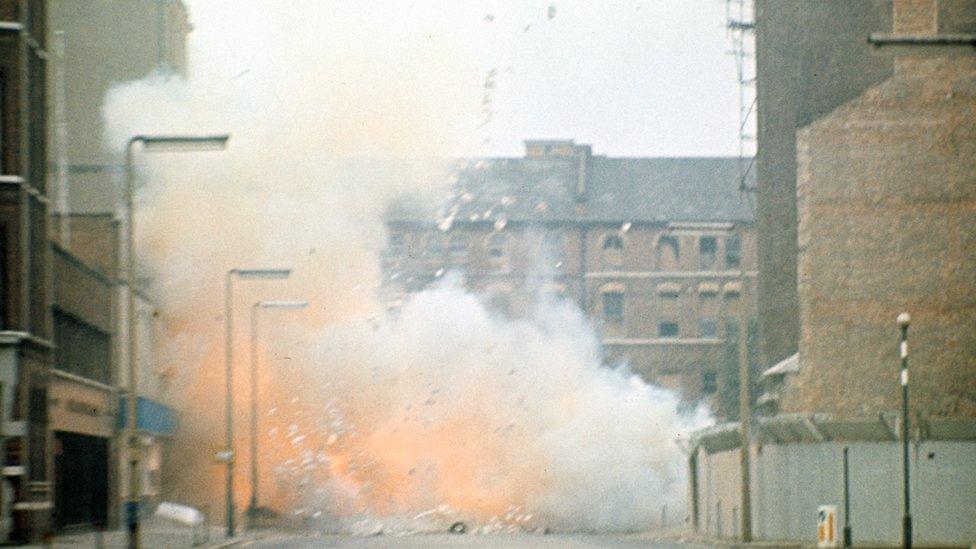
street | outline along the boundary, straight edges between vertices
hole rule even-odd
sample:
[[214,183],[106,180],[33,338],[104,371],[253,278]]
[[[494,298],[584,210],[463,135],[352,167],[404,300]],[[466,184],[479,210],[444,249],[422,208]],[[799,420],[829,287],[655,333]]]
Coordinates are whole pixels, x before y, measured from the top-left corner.
[[239,547],[260,548],[318,548],[322,547],[365,548],[395,547],[402,548],[476,547],[493,548],[618,548],[633,547],[666,549],[675,548],[704,548],[713,546],[707,545],[656,541],[642,534],[614,534],[593,535],[589,534],[525,535],[474,535],[424,534],[397,536],[354,537],[331,535],[272,533],[258,540],[242,542]]

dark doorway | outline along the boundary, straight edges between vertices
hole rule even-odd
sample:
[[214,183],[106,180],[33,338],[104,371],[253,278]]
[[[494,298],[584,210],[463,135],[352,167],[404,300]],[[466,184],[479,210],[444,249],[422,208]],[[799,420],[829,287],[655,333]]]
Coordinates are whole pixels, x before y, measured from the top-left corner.
[[108,496],[108,439],[58,431],[55,435],[55,470],[56,480],[54,526],[59,530],[69,527],[84,526],[97,527],[106,525]]

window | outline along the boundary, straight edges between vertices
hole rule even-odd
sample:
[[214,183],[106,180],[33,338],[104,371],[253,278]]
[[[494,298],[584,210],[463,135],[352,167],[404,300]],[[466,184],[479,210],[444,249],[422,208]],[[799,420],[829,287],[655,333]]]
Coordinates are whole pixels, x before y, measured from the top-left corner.
[[663,322],[659,324],[659,337],[678,337],[679,330],[678,329],[678,324],[675,322]]
[[440,259],[443,257],[445,249],[444,242],[442,235],[437,233],[432,233],[427,236],[426,245],[426,252],[429,258],[434,259]]
[[717,241],[715,237],[708,236],[704,236],[699,239],[699,253],[700,267],[702,270],[711,269],[715,267],[717,256]]
[[624,246],[623,239],[619,235],[613,234],[615,235],[610,235],[605,238],[603,245],[603,250],[622,250]]
[[405,254],[406,248],[403,235],[399,233],[390,234],[387,251],[387,256],[393,258],[400,258]]
[[725,244],[726,266],[729,268],[739,268],[741,263],[741,241],[739,235],[733,234],[726,238]]
[[562,235],[558,233],[547,233],[543,238],[541,250],[541,259],[546,262],[551,266],[555,268],[560,268],[565,260],[565,248]]
[[718,335],[718,328],[717,321],[713,318],[700,319],[699,332],[700,338],[716,338]]
[[624,296],[622,292],[612,291],[602,293],[603,307],[603,316],[605,321],[615,323],[623,323],[623,318]]
[[468,235],[461,233],[456,233],[451,235],[449,245],[449,251],[451,259],[456,262],[463,261],[467,259],[469,244],[469,240]]
[[612,268],[619,267],[623,261],[623,254],[624,242],[622,237],[617,234],[610,234],[604,238],[603,245],[603,260],[605,265]]
[[487,245],[487,252],[489,264],[491,268],[497,271],[504,271],[508,270],[508,261],[509,257],[508,250],[508,235],[504,233],[496,232],[489,237]]
[[717,392],[717,376],[715,372],[702,372],[702,393],[707,394],[713,394]]
[[500,233],[494,233],[489,240],[489,258],[496,259],[503,258],[505,255],[505,248],[507,244],[507,235]]
[[55,367],[62,371],[103,383],[110,383],[111,344],[109,335],[69,314],[55,308],[53,312],[55,353]]
[[657,251],[657,262],[659,270],[677,270],[679,267],[680,254],[679,256],[679,244],[677,238],[670,236],[663,236],[658,240]]

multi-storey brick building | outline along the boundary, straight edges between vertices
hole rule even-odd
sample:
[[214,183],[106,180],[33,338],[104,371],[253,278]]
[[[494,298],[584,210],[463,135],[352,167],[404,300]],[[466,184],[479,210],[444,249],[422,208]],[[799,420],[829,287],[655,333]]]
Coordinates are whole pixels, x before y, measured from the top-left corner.
[[976,282],[976,96],[976,1],[970,0],[895,1],[893,32],[870,35],[878,54],[896,59],[893,76],[798,132],[798,190],[800,334],[799,374],[781,404],[788,411],[826,411],[847,415],[870,415],[899,409],[897,315],[904,311],[912,313],[913,411],[920,417],[976,418],[976,302],[972,297]]
[[[756,249],[751,209],[738,190],[739,159],[733,158],[611,158],[592,154],[590,147],[569,141],[527,141],[525,158],[469,159],[456,163],[453,199],[443,207],[439,217],[421,215],[404,205],[389,215],[390,240],[384,259],[388,299],[396,300],[405,292],[420,290],[448,270],[463,271],[466,286],[483,295],[491,306],[513,317],[529,314],[540,289],[548,289],[576,302],[600,330],[608,363],[626,362],[648,381],[681,390],[689,402],[716,393],[725,382],[722,365],[727,353],[726,337],[736,328],[742,294],[741,270],[749,286],[754,282]],[[751,312],[754,303],[749,291],[746,303]]]
[[891,76],[892,59],[874,54],[866,39],[868,34],[890,28],[891,0],[755,0],[757,115],[756,192],[756,225],[759,244],[758,261],[758,321],[762,365],[769,367],[796,353],[799,339],[799,315],[797,289],[796,131],[861,93],[866,88]]
[[[880,67],[894,67],[890,76],[797,130],[794,146],[796,167],[798,354],[765,372],[778,386],[779,410],[750,424],[749,475],[741,475],[739,424],[720,425],[697,434],[689,452],[693,524],[699,532],[718,537],[742,537],[747,525],[756,538],[771,542],[812,543],[814,528],[808,521],[821,505],[836,503],[841,511],[836,522],[852,524],[854,545],[892,546],[909,533],[917,544],[927,546],[968,546],[976,542],[976,306],[973,296],[976,268],[976,57],[976,0],[896,0],[887,3],[849,2],[862,15],[836,24],[842,36],[859,27],[860,40],[838,39],[848,50],[837,53],[839,65],[864,57],[863,47],[871,47]],[[907,352],[910,375],[901,375],[898,315],[911,313]],[[794,6],[800,25],[821,26],[819,6]],[[813,71],[801,80],[805,85],[820,86]],[[782,74],[786,90],[796,85],[788,74]],[[840,482],[840,471],[849,470],[850,484]],[[877,28],[861,28],[869,20],[879,21]]]
[[3,474],[0,496],[0,539],[36,539],[47,531],[51,508],[51,458],[48,427],[48,371],[53,359],[49,302],[51,294],[50,252],[48,248],[45,139],[46,1],[2,0],[0,6],[0,88],[3,123],[0,127],[0,300],[0,425],[3,442],[0,452]]

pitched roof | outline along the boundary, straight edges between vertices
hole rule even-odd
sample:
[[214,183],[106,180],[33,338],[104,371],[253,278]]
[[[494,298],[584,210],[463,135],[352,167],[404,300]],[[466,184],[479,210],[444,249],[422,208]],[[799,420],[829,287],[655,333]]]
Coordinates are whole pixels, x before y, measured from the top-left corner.
[[[491,158],[458,160],[450,180],[453,187],[451,196],[438,217],[449,222],[540,222],[579,221],[625,223],[681,221],[709,222],[726,221],[752,221],[754,217],[748,200],[739,190],[739,166],[748,166],[749,160],[732,157],[683,158],[616,158],[593,156],[586,161],[586,190],[581,213],[577,209],[577,188],[580,166],[579,157]],[[405,204],[399,204],[389,217],[395,221],[418,221],[424,218],[417,209]],[[755,180],[751,169],[746,184],[751,187]]]

